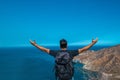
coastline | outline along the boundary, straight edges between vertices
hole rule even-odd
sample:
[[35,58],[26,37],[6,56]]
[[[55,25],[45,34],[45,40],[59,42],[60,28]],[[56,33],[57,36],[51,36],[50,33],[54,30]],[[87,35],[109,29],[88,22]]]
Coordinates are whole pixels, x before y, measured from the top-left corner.
[[74,58],[77,62],[82,63],[84,64],[83,68],[87,70],[94,71],[98,72],[99,73],[98,77],[99,75],[99,80],[116,80],[120,79],[120,45],[115,45],[117,46],[108,47],[110,48],[105,48],[95,51],[91,50],[93,51],[90,50],[83,53],[78,56],[77,56]]

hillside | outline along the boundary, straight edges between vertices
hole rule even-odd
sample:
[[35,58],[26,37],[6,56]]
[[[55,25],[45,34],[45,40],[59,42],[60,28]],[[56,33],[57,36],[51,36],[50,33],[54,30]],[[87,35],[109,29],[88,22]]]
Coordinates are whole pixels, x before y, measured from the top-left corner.
[[106,48],[96,51],[87,51],[74,58],[76,60],[80,62],[81,63],[85,64],[83,68],[89,70],[93,71],[97,71],[97,72],[101,73],[101,75],[100,80],[120,80],[120,45],[116,45],[118,46],[109,47],[111,48]]

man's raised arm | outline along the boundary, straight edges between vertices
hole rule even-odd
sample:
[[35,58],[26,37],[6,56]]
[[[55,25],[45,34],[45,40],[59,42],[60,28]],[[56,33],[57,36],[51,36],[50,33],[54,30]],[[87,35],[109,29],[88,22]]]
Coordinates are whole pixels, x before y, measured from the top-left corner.
[[35,41],[30,40],[30,43],[34,46],[41,50],[42,51],[47,52],[45,53],[50,53],[50,49],[48,49],[38,45]]
[[87,50],[93,46],[98,40],[98,38],[94,39],[96,40],[92,40],[92,43],[87,46],[84,47],[80,49],[78,49],[78,52],[81,53]]

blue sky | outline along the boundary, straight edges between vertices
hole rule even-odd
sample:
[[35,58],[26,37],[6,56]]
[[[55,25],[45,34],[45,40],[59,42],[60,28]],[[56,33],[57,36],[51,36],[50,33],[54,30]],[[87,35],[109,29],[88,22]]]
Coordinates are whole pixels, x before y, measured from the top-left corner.
[[2,0],[4,1],[0,1],[0,47],[4,47],[23,46],[30,46],[29,41],[30,39],[35,40],[36,40],[38,44],[43,45],[57,45],[59,44],[59,40],[63,38],[67,39],[70,45],[85,45],[90,43],[92,38],[94,38],[98,37],[99,39],[98,45],[115,45],[120,43],[120,36],[119,38],[120,32],[120,0]]

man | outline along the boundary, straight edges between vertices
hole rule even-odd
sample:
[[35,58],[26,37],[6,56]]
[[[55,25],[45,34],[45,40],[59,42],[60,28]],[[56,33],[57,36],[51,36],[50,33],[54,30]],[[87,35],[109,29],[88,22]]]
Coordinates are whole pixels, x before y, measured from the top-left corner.
[[98,39],[97,37],[94,41],[93,39],[91,44],[89,44],[89,45],[77,50],[67,50],[67,41],[64,39],[60,40],[60,49],[62,50],[51,50],[38,45],[35,41],[31,41],[30,39],[30,43],[34,46],[43,51],[53,56],[54,58],[55,56],[55,64],[56,62],[55,66],[55,70],[56,80],[72,80],[72,78],[74,74],[74,68],[72,63],[72,59],[79,54],[87,50],[93,46],[98,40]]

